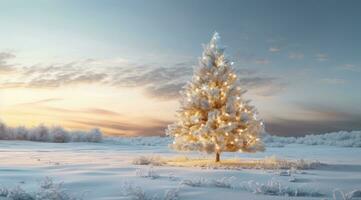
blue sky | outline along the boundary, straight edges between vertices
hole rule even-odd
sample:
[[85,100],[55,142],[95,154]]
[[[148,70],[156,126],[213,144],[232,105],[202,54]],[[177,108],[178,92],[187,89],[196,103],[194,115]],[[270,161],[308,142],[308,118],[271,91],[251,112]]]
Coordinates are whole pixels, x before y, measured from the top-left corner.
[[[361,89],[361,38],[360,13],[361,1],[282,1],[278,0],[266,1],[208,1],[202,0],[190,1],[64,1],[0,1],[0,56],[0,77],[3,100],[6,96],[19,97],[23,90],[32,94],[21,103],[53,98],[46,90],[49,80],[40,81],[42,77],[34,77],[42,73],[41,69],[54,65],[59,67],[57,73],[71,72],[76,73],[85,68],[92,72],[94,76],[104,80],[100,83],[88,78],[76,81],[77,85],[102,84],[108,81],[108,68],[126,68],[124,77],[116,81],[116,88],[120,88],[118,92],[125,94],[124,88],[139,89],[141,94],[153,101],[154,97],[160,97],[165,106],[174,107],[177,97],[168,91],[177,90],[184,80],[169,84],[170,76],[184,72],[185,79],[192,74],[190,68],[196,61],[202,50],[201,44],[207,43],[215,30],[222,36],[222,43],[227,46],[227,56],[236,62],[237,68],[243,75],[245,85],[249,90],[249,96],[265,118],[270,131],[276,134],[296,135],[308,132],[318,132],[357,129],[361,129]],[[162,80],[149,78],[143,83],[128,81],[131,77],[140,80],[160,72],[159,67],[165,68],[169,73],[162,76]],[[16,120],[8,116],[11,103],[6,103],[13,100],[3,101],[3,120],[16,124]],[[30,84],[31,80],[20,84],[25,69],[37,72],[31,81],[38,80],[37,84]],[[72,85],[74,81],[61,80],[61,84],[52,82],[51,88],[61,90]],[[150,118],[164,121],[164,125],[172,120],[171,116],[174,108],[159,119],[155,113]],[[66,102],[56,104],[51,107],[68,107],[73,103]],[[88,106],[112,110],[109,107],[97,104]],[[134,69],[141,70],[143,76],[134,76]],[[163,88],[154,86],[163,83]],[[120,101],[115,96],[112,102]],[[11,68],[16,70],[4,70]]]

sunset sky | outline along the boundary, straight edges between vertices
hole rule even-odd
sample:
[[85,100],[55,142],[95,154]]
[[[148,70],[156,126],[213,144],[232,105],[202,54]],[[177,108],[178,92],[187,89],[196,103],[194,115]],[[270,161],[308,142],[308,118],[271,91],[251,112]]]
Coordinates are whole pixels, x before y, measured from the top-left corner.
[[136,135],[159,135],[164,133],[164,127],[173,121],[178,105],[178,91],[191,77],[193,68],[202,52],[202,45],[208,42],[216,30],[221,36],[229,59],[233,60],[241,81],[248,90],[247,96],[258,109],[265,122],[267,131],[279,135],[299,135],[329,131],[361,129],[361,11],[361,1],[312,1],[278,0],[234,1],[185,0],[181,1],[138,0],[106,1],[82,0],[73,1],[43,0],[34,1],[0,0],[0,120],[11,126],[55,125],[60,125],[70,129],[86,129],[98,127],[107,134]]

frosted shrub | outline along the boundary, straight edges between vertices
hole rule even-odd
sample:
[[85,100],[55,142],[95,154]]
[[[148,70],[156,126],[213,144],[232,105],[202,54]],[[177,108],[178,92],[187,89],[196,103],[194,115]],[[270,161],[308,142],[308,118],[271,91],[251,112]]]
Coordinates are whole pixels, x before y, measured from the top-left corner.
[[147,165],[160,166],[164,164],[165,164],[159,156],[140,156],[133,159],[132,164],[139,165]]
[[286,186],[283,186],[280,182],[273,180],[271,180],[265,183],[261,183],[254,181],[252,181],[244,182],[240,184],[240,189],[241,189],[252,192],[256,194],[270,195],[281,196],[300,196],[315,197],[319,197],[324,196],[324,195],[316,191],[309,189],[308,190],[300,188],[294,188]]
[[68,131],[63,128],[58,126],[52,127],[47,127],[43,125],[40,125],[29,129],[21,126],[19,127],[8,127],[4,124],[0,122],[0,140],[27,140],[31,141],[52,142],[58,143],[75,142],[101,142],[103,138],[102,139],[102,134],[99,129],[93,129],[88,132],[74,131]]
[[46,178],[41,182],[40,182],[38,191],[34,193],[29,193],[24,190],[19,186],[16,187],[12,189],[2,188],[0,188],[0,197],[5,197],[9,199],[10,200],[77,200],[78,198],[73,197],[66,192],[67,191],[63,189],[62,183],[54,183],[51,178]]
[[185,185],[193,187],[205,187],[210,185],[209,181],[207,179],[203,178],[197,178],[193,179],[188,179],[182,180],[180,184],[183,185]]
[[22,188],[18,186],[13,189],[11,191],[10,189],[6,197],[12,200],[34,200],[36,199],[22,189]]
[[179,187],[177,188],[173,189],[175,188],[166,191],[164,196],[164,200],[178,200],[179,196],[180,187],[179,189]]
[[147,137],[107,137],[103,140],[110,143],[114,143],[122,145],[142,146],[164,146],[168,145],[171,141],[171,138],[167,137],[155,136],[151,136]]
[[87,137],[87,141],[90,142],[101,142],[102,140],[102,134],[99,129],[93,129],[86,135]]
[[352,192],[344,192],[338,189],[335,189],[333,192],[333,200],[357,200],[361,199],[361,189],[350,191]]
[[46,127],[42,125],[40,125],[30,130],[28,138],[32,141],[41,141],[45,142],[46,141],[50,141],[49,133],[49,129]]
[[148,178],[155,179],[160,177],[160,175],[151,167],[146,169],[145,168],[137,169],[136,172],[136,176],[144,178]]
[[55,184],[52,179],[51,179],[47,177],[40,183],[40,188],[36,195],[35,194],[36,200],[76,200],[76,198],[75,197],[71,197],[63,188],[63,187],[62,183]]
[[50,141],[52,141],[58,143],[62,143],[69,142],[71,139],[69,135],[69,133],[68,133],[61,127],[55,127],[51,129],[51,132],[50,137],[51,135]]
[[122,187],[121,186],[122,195],[126,197],[128,197],[132,200],[178,200],[180,188],[175,188],[167,190],[165,192],[162,198],[159,198],[157,194],[155,194],[152,196],[151,196],[148,194],[139,186],[134,185],[130,183],[124,183]]
[[343,131],[328,133],[320,135],[316,135],[312,134],[301,137],[285,137],[268,135],[268,134],[263,136],[263,140],[267,146],[274,147],[281,147],[288,144],[294,144],[292,143],[311,145],[326,145],[330,146],[349,147],[361,147],[361,131],[349,131],[351,132]]

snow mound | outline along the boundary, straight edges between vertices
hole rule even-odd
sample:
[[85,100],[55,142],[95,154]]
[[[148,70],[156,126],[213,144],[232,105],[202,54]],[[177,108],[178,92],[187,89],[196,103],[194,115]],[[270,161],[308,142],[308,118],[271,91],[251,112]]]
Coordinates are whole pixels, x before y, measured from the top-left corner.
[[282,147],[288,144],[293,144],[318,145],[338,146],[341,147],[361,147],[361,131],[349,131],[351,132],[343,131],[338,131],[340,132],[335,132],[318,135],[311,134],[303,137],[289,137],[273,136],[268,134],[263,136],[263,141],[267,146],[274,147]]
[[4,124],[0,122],[0,140],[26,140],[30,141],[53,142],[57,143],[78,142],[101,142],[103,137],[99,129],[93,129],[87,132],[81,131],[68,131],[61,127],[60,126],[48,127],[41,125],[32,128],[18,127],[8,127]]

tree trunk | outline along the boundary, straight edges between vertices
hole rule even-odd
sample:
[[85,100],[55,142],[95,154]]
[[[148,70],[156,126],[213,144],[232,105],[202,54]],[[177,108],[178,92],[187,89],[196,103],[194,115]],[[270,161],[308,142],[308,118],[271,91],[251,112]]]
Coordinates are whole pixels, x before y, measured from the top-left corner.
[[216,152],[216,158],[215,162],[220,162],[220,153],[218,152]]

